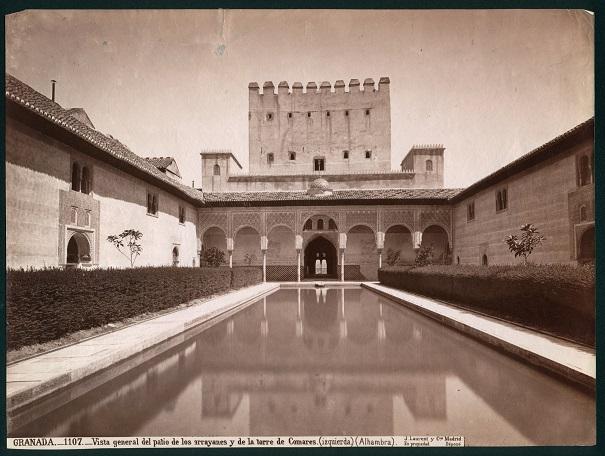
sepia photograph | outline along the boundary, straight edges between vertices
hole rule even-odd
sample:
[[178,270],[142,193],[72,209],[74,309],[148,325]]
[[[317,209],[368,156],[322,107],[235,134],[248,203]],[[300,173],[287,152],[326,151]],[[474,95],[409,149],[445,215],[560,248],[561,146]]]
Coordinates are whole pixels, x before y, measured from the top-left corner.
[[25,9],[5,14],[6,446],[13,449],[368,447],[515,447],[596,445],[595,222],[595,14],[583,9]]

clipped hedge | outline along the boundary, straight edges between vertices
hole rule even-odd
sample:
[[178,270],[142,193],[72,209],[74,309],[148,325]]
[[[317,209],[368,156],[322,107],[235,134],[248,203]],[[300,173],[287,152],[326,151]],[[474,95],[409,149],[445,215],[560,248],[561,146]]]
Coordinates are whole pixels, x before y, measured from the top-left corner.
[[194,268],[145,267],[129,269],[97,269],[93,270],[79,269],[64,270],[56,269],[32,271],[7,271],[7,349],[15,349],[23,346],[54,340],[73,332],[100,326],[150,312],[155,312],[171,308],[188,301],[228,290],[257,283],[262,280],[262,274],[245,268],[230,269],[226,268]]
[[590,266],[552,265],[530,265],[503,266],[437,265],[418,268],[386,268],[379,270],[379,281],[384,285],[444,300],[468,308],[592,346],[595,342],[595,268]]
[[249,286],[258,283],[262,281],[262,268],[250,266],[251,267],[234,267],[232,270],[231,288],[239,288]]

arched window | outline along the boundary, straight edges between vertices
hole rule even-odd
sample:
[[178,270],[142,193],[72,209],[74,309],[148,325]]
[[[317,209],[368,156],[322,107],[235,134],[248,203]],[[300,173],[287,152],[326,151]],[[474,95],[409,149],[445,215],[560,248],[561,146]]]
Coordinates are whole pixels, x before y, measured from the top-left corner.
[[337,227],[335,221],[333,219],[329,219],[328,225],[328,229],[331,230],[337,230]]
[[482,265],[484,266],[488,266],[488,258],[486,254],[485,253],[482,257]]
[[71,177],[72,181],[72,190],[76,191],[80,191],[80,167],[78,163],[74,162],[72,166],[72,173]]
[[313,220],[309,219],[305,222],[303,229],[304,230],[312,230],[312,221]]
[[91,188],[90,175],[88,167],[84,166],[82,169],[81,184],[81,192],[86,194],[90,194]]
[[580,221],[583,222],[587,220],[587,209],[585,205],[581,205],[583,206],[580,206]]
[[220,167],[218,164],[215,164],[213,168],[213,175],[216,176],[220,176],[221,172]]
[[172,251],[172,265],[174,266],[178,266],[179,262],[179,252],[178,247],[175,246]]
[[579,161],[579,171],[578,169],[579,177],[579,185],[582,186],[590,184],[592,180],[592,175],[589,157],[583,154]]
[[323,230],[324,228],[324,223],[323,219],[318,219],[317,224],[317,229],[319,230]]
[[267,162],[268,164],[272,164],[274,161],[274,154],[272,153],[268,153],[267,156]]
[[426,172],[432,172],[433,170],[433,164],[432,160],[428,159],[427,161],[426,159],[425,166]]
[[343,159],[349,159],[349,152],[348,150],[344,150],[343,153]]
[[289,160],[294,161],[292,160],[296,160],[296,152],[290,151],[289,154]]

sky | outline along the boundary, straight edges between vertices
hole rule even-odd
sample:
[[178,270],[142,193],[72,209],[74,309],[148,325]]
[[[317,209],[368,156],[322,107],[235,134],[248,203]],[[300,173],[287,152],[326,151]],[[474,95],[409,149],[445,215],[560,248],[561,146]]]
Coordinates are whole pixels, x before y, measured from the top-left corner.
[[443,144],[445,148],[445,187],[465,187],[594,115],[594,22],[591,13],[575,10],[110,10],[31,10],[6,16],[6,71],[50,98],[50,79],[57,79],[56,100],[63,108],[83,107],[98,130],[112,135],[141,156],[174,156],[186,184],[201,184],[201,149],[231,149],[246,169],[248,161],[248,83],[269,81],[314,82],[387,77],[391,79],[392,169],[396,169],[413,144]]

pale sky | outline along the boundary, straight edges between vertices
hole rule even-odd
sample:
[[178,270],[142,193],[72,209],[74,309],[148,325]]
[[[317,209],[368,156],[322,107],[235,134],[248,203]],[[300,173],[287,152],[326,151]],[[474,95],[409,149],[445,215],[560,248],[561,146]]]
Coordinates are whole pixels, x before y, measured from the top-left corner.
[[6,70],[50,98],[50,79],[57,79],[57,102],[65,108],[83,107],[98,130],[116,137],[140,156],[175,156],[185,184],[201,184],[200,150],[216,148],[232,150],[246,169],[248,160],[248,82],[314,82],[391,77],[392,167],[396,168],[412,144],[439,143],[445,145],[445,186],[456,187],[468,185],[594,115],[594,20],[588,12],[559,10],[380,10],[221,10],[39,11],[16,13],[6,17]]

